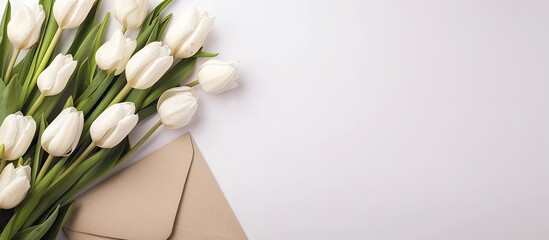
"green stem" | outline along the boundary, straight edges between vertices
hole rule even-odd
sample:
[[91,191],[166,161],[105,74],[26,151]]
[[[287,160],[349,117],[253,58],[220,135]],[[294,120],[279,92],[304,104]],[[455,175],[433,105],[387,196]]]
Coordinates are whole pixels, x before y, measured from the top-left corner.
[[193,57],[198,58],[206,58],[215,57],[219,55],[219,53],[214,53],[199,51],[201,52],[196,53]]
[[2,172],[2,171],[5,167],[7,164],[7,160],[3,159],[0,159],[0,172]]
[[127,27],[125,26],[123,26],[121,30],[121,31],[123,34],[124,36],[127,30]]
[[86,159],[89,154],[95,149],[96,145],[92,142],[82,153],[69,167],[69,168],[64,171],[63,174],[58,177],[57,178],[56,182],[60,180],[67,175],[77,167],[82,161]]
[[124,100],[128,94],[129,94],[132,89],[132,87],[128,84],[127,83],[124,87],[118,94],[111,102],[108,106],[107,108],[111,106]]
[[54,156],[50,154],[49,154],[37,177],[36,182],[39,182],[45,175],[54,158]]
[[4,78],[4,82],[7,84],[5,85],[9,84],[11,76],[11,73],[12,71],[18,56],[20,52],[20,49],[15,49],[13,53],[12,52],[12,56],[6,71],[6,74]]
[[131,148],[117,163],[117,165],[123,162],[132,156],[153,134],[161,125],[162,127],[162,123],[159,119],[144,136],[140,139],[138,143]]
[[42,103],[45,98],[46,97],[42,94],[40,94],[40,95],[36,101],[34,103],[30,109],[27,114],[27,116],[32,116],[36,111]]
[[193,81],[187,84],[186,86],[190,87],[194,87],[200,84],[199,81],[200,80],[196,80],[194,81]]
[[63,32],[62,28],[58,27],[53,38],[48,47],[43,58],[42,58],[38,67],[34,73],[33,77],[29,86],[29,88],[26,96],[29,96],[32,91],[32,90],[36,84],[38,78],[40,74],[45,68],[57,44]]

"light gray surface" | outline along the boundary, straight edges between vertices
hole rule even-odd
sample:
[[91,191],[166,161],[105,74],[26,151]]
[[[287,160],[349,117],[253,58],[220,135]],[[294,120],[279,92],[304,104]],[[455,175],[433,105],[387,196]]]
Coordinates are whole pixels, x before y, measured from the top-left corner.
[[185,6],[196,5],[217,16],[216,26],[206,45],[206,50],[222,52],[220,59],[241,59],[242,83],[240,89],[218,96],[209,96],[201,92],[201,106],[193,124],[179,131],[162,130],[144,154],[166,143],[186,131],[191,131],[250,238],[265,240],[292,239],[463,240],[548,239],[549,235],[548,145],[549,141],[549,70],[549,1],[474,0],[448,1],[433,0],[323,1],[301,0],[256,1],[185,0],[176,2],[169,10],[176,12]]

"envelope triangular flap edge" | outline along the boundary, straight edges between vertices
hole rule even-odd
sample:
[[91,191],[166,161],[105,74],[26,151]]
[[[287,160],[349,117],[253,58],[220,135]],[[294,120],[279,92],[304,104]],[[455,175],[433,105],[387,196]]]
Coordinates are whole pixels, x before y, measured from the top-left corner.
[[246,240],[247,237],[218,184],[201,153],[194,141],[192,141],[194,152],[193,160],[185,186],[181,203],[172,236],[169,238],[173,240]]

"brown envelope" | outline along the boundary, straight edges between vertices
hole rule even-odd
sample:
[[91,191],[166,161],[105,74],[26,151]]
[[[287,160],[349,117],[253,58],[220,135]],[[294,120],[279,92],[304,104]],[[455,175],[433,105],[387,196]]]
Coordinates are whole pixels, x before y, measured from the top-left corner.
[[157,240],[163,239],[184,240],[239,240],[247,238],[239,223],[212,174],[190,135],[186,134],[140,161],[92,189],[77,199],[75,210],[63,229],[70,240],[130,239]]

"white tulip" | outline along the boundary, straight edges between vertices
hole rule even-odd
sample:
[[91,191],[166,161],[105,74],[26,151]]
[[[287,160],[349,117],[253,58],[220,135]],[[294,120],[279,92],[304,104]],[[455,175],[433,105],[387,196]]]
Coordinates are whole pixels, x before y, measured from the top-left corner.
[[135,105],[131,102],[124,102],[122,103],[114,104],[101,113],[91,125],[90,130],[91,137],[95,145],[104,148],[111,148],[117,145],[131,132],[138,122],[138,116],[135,112]]
[[135,29],[140,28],[143,22],[147,16],[148,10],[148,4],[149,6],[148,0],[116,0],[114,8],[114,13],[115,17],[118,21],[120,23],[124,26],[129,29]]
[[77,111],[74,107],[70,107],[63,110],[42,133],[41,142],[42,147],[45,151],[54,156],[69,156],[76,148],[82,132],[84,123],[83,111]]
[[53,8],[53,14],[57,23],[60,28],[65,29],[70,29],[78,27],[85,19],[94,4],[95,0],[55,0]]
[[18,113],[8,115],[4,120],[0,127],[0,144],[4,144],[4,154],[2,158],[5,160],[14,160],[18,159],[25,154],[33,140],[35,134],[36,128],[36,124],[34,120],[31,116],[25,116],[20,112],[16,112]]
[[36,3],[33,3],[29,5],[25,5],[16,11],[13,15],[7,26],[8,37],[11,43],[18,49],[27,49],[33,46],[39,39],[41,32],[42,25],[45,18],[45,13],[43,9],[43,6]]
[[77,61],[74,61],[71,55],[58,54],[46,69],[42,72],[40,74],[37,80],[37,85],[41,92],[45,96],[51,96],[59,94],[64,89],[77,66]]
[[219,60],[213,59],[202,64],[198,73],[198,79],[201,88],[205,91],[209,93],[220,93],[234,88],[238,86],[237,80],[239,76],[239,72],[235,65],[236,65],[236,62],[227,62]]
[[128,62],[126,66],[126,72],[125,72],[128,83],[132,88],[139,89],[147,89],[154,85],[171,66],[173,62],[173,57],[170,55],[171,51],[167,46],[163,46],[161,42],[152,42],[133,55]]
[[161,120],[165,127],[171,129],[175,129],[183,127],[191,121],[193,116],[195,113],[198,105],[197,101],[197,97],[194,90],[192,88],[185,86],[181,87],[173,88],[163,93],[160,97],[157,104],[157,110]]
[[20,166],[16,168],[11,162],[4,168],[0,174],[0,209],[10,209],[15,207],[21,203],[26,196],[30,187],[31,170],[30,166]]
[[97,50],[96,55],[96,62],[99,67],[109,73],[114,72],[116,76],[120,74],[125,70],[126,65],[134,51],[136,47],[136,41],[129,38],[124,38],[122,31],[116,31],[110,40],[106,42]]
[[203,44],[208,34],[212,28],[216,17],[210,17],[207,12],[198,10],[197,8],[193,7],[183,11],[179,20],[171,24],[167,31],[165,39],[166,44],[174,51],[173,54],[178,58],[188,58],[196,54]]

